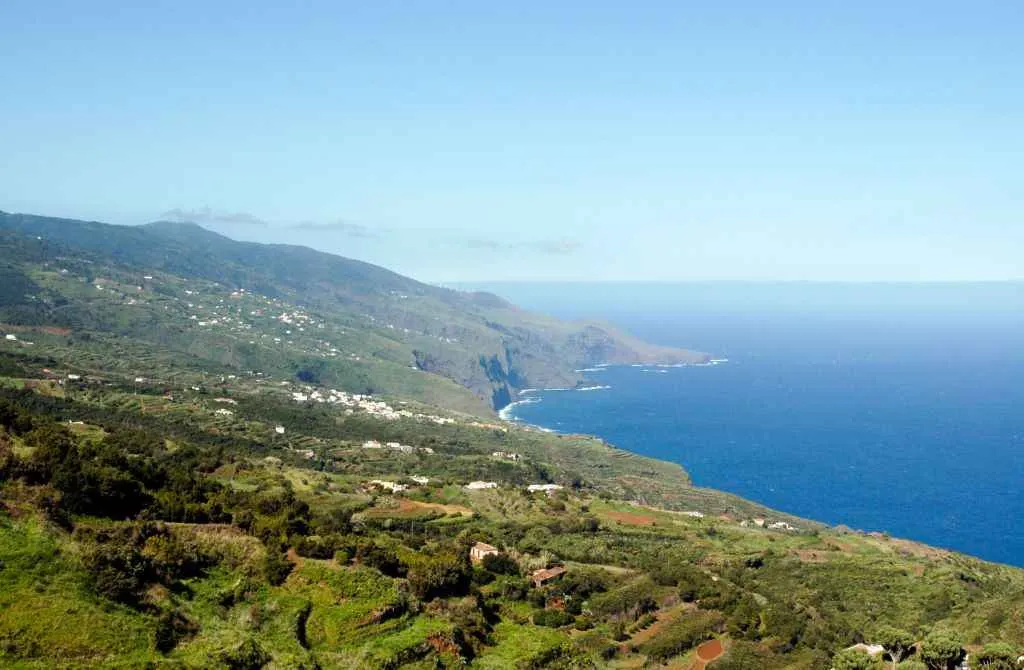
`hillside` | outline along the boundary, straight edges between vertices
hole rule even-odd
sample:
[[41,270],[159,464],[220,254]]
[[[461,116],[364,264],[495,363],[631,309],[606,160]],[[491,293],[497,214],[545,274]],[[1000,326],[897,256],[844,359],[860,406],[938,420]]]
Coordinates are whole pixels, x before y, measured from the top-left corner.
[[238,370],[265,369],[272,358],[278,374],[289,372],[355,390],[400,394],[467,411],[486,412],[507,405],[520,389],[538,386],[572,386],[582,380],[575,370],[597,363],[694,362],[705,360],[704,354],[649,345],[605,325],[566,322],[520,310],[494,295],[456,291],[424,284],[375,266],[301,247],[237,242],[189,223],[160,222],[134,227],[0,212],[0,272],[5,279],[0,323],[67,328],[76,333],[109,333],[191,355]]
[[626,452],[590,436],[553,434],[496,419],[490,410],[524,385],[573,384],[575,366],[643,360],[701,360],[697,354],[651,347],[593,324],[569,324],[518,310],[492,295],[461,293],[424,285],[372,266],[304,249],[238,243],[191,225],[162,223],[133,228],[3,214],[0,224],[0,668],[407,668],[650,668],[748,670],[881,668],[851,645],[880,643],[891,660],[913,657],[904,668],[951,670],[968,654],[982,666],[1006,670],[1024,648],[1024,571],[875,533],[823,526],[721,492],[693,486],[682,467]]
[[[12,668],[458,668],[698,668],[696,650],[726,650],[712,669],[830,668],[837,653],[854,643],[884,641],[892,625],[923,645],[919,657],[948,650],[947,659],[1024,647],[1024,572],[885,536],[821,527],[721,493],[692,487],[680,467],[629,454],[585,436],[563,436],[467,417],[407,401],[382,402],[316,386],[227,377],[170,391],[123,373],[80,375],[52,368],[53,362],[22,339],[0,341],[0,666]],[[497,557],[469,560],[478,542]]]

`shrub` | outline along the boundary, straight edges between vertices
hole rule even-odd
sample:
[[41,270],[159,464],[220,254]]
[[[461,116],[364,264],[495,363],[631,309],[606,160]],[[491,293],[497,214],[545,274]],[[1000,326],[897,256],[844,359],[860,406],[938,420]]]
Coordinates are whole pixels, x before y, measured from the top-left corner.
[[422,600],[428,600],[438,597],[447,597],[466,594],[470,581],[470,569],[468,560],[462,552],[447,551],[434,555],[418,555],[415,562],[409,566],[408,575],[409,586],[414,594]]
[[170,610],[164,612],[158,617],[154,637],[154,648],[162,654],[166,654],[173,650],[181,640],[193,634],[198,631],[198,626],[179,612]]
[[558,628],[569,624],[575,622],[575,617],[565,612],[557,610],[537,610],[532,616],[532,620],[535,625],[553,628]]
[[233,649],[220,653],[220,660],[231,670],[260,670],[272,660],[270,655],[253,639],[249,638]]
[[596,595],[590,601],[590,609],[598,616],[610,616],[626,614],[634,618],[657,608],[654,597],[658,587],[648,578],[643,578],[617,589]]
[[263,575],[271,585],[280,585],[285,581],[293,569],[293,565],[284,554],[276,551],[272,551],[268,549],[264,557],[262,567]]
[[513,575],[519,575],[520,573],[518,564],[510,557],[506,554],[500,553],[498,554],[492,554],[485,556],[481,563],[482,567],[489,572],[494,574]]
[[720,617],[711,613],[700,612],[690,615],[685,615],[668,626],[654,638],[640,646],[640,652],[656,660],[663,661],[673,657],[695,646],[699,643],[712,637],[715,629],[720,625]]
[[883,664],[880,659],[871,657],[866,653],[858,649],[845,649],[837,654],[833,660],[833,666],[834,670],[883,670]]

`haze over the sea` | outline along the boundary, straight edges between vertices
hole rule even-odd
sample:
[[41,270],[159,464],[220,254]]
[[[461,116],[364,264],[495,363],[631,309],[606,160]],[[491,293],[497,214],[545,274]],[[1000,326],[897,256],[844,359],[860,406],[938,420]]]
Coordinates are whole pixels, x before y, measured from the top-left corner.
[[517,405],[512,413],[521,420],[560,431],[595,433],[626,449],[684,464],[698,485],[727,490],[801,516],[865,530],[878,530],[1012,564],[1024,565],[1024,458],[1024,347],[1024,285],[1017,283],[928,285],[706,284],[509,284],[482,286],[527,306],[571,318],[602,316],[655,342],[701,349],[730,359],[727,364],[706,368],[622,367],[588,374],[588,379],[608,388],[590,393],[552,392],[529,396],[540,401]]

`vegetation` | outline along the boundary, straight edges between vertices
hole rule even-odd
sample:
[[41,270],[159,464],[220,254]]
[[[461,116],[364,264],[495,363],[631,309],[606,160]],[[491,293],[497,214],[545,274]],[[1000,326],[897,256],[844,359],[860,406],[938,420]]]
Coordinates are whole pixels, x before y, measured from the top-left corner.
[[[781,514],[725,494],[693,487],[680,467],[628,454],[589,437],[553,435],[423,402],[426,393],[374,396],[405,415],[309,400],[342,377],[356,384],[381,384],[399,362],[342,367],[311,355],[299,362],[295,351],[320,345],[295,330],[294,348],[280,353],[258,347],[238,354],[257,330],[211,337],[191,326],[176,335],[160,319],[145,338],[140,334],[160,313],[183,309],[180,301],[141,300],[129,291],[129,272],[95,239],[87,252],[8,236],[11,282],[2,282],[5,329],[17,339],[0,341],[0,666],[16,668],[272,668],[489,668],[688,667],[705,641],[723,642],[724,654],[706,666],[715,670],[794,668],[951,668],[970,652],[973,667],[1011,668],[1024,645],[1024,572],[906,541],[833,528]],[[233,300],[212,287],[248,266],[237,258],[212,271],[199,256],[152,270],[156,297],[189,290],[192,303]],[[352,325],[352,339],[387,354],[395,348],[380,332]],[[293,296],[297,285],[253,273],[266,296]],[[471,563],[470,548],[482,541],[500,552]],[[364,286],[405,287],[368,269]],[[185,230],[164,227],[157,231],[175,251]],[[157,260],[150,250],[138,248],[118,261]],[[535,571],[559,565],[565,572],[535,583]],[[886,651],[873,659],[852,645],[881,644]],[[790,522],[796,531],[753,522],[756,518]],[[526,485],[559,484],[551,493],[530,493]],[[495,488],[469,490],[466,482],[493,481]],[[266,365],[242,369],[239,363],[258,359]],[[479,310],[502,309],[483,299]],[[438,291],[431,300],[457,299]]]

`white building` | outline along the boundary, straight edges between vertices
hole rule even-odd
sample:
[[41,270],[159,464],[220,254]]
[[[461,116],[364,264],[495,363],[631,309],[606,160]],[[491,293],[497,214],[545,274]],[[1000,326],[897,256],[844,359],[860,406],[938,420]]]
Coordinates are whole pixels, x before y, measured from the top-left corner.
[[554,484],[535,484],[527,486],[528,492],[551,492],[564,489],[564,487],[560,485]]
[[383,480],[372,480],[370,484],[392,492],[401,492],[407,490],[408,486],[394,482]]

